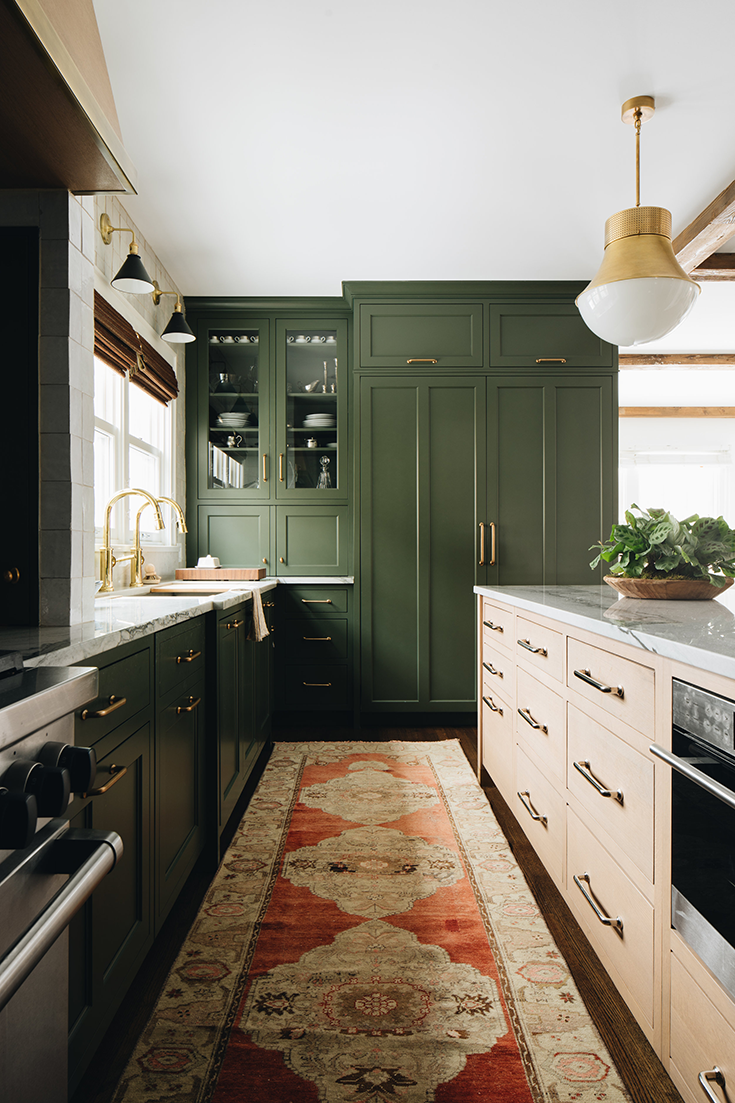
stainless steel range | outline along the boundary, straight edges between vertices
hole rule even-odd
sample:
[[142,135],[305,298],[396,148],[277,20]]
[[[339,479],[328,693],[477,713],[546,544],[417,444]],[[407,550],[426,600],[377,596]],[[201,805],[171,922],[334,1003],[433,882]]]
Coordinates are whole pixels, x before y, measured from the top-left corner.
[[117,834],[71,829],[63,816],[74,793],[86,793],[93,785],[97,765],[93,749],[74,746],[74,710],[97,695],[97,668],[24,668],[18,653],[0,652],[0,1081],[2,1098],[18,1103],[63,1103],[67,1098],[67,1049],[68,923],[121,856],[123,844]]

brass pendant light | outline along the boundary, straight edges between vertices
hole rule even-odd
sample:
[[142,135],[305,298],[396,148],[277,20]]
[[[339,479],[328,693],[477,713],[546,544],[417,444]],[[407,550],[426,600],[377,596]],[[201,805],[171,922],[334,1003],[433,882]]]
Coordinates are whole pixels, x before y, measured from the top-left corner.
[[636,127],[636,206],[616,213],[607,220],[605,228],[605,254],[598,273],[575,301],[585,322],[594,333],[612,344],[630,346],[658,339],[676,327],[691,310],[701,289],[682,269],[675,257],[671,242],[671,213],[662,207],[640,207],[640,132],[642,123],[653,117],[655,106],[653,96],[637,96],[622,104],[622,122]]

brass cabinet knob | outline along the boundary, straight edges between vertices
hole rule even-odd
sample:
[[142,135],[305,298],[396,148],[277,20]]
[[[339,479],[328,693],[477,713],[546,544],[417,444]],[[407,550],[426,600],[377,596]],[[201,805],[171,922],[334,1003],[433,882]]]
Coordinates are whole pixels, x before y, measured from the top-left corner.
[[20,580],[20,570],[17,566],[16,567],[8,568],[3,571],[3,581],[7,584],[18,584]]

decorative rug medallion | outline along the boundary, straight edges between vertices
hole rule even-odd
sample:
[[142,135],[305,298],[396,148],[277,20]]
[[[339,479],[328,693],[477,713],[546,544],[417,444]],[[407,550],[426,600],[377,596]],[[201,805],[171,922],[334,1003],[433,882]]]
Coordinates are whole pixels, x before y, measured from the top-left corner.
[[278,743],[163,991],[156,1009],[117,1088],[115,1103],[303,1103],[624,1103],[628,1097],[457,741],[438,743]]

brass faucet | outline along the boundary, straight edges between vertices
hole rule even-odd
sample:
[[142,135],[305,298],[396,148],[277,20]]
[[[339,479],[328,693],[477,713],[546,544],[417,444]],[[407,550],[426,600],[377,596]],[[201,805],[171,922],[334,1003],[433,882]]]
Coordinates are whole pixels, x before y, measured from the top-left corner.
[[98,593],[108,593],[114,591],[113,580],[113,567],[120,562],[130,561],[134,565],[140,558],[139,536],[136,530],[136,538],[134,550],[128,554],[116,557],[113,553],[110,537],[110,521],[112,507],[125,496],[139,495],[146,499],[146,504],[152,505],[156,512],[157,529],[163,529],[164,525],[162,515],[157,500],[145,490],[134,488],[126,488],[115,494],[106,505],[103,531],[103,543],[100,554],[102,585]]
[[[133,555],[131,573],[131,588],[145,585],[142,575],[144,559],[140,543],[140,527],[141,515],[150,502],[145,500],[137,512],[135,526],[135,545]],[[177,524],[180,532],[184,533],[188,532],[183,511],[177,502],[171,498],[164,496],[158,498],[155,502],[168,504],[175,510],[177,517]]]

